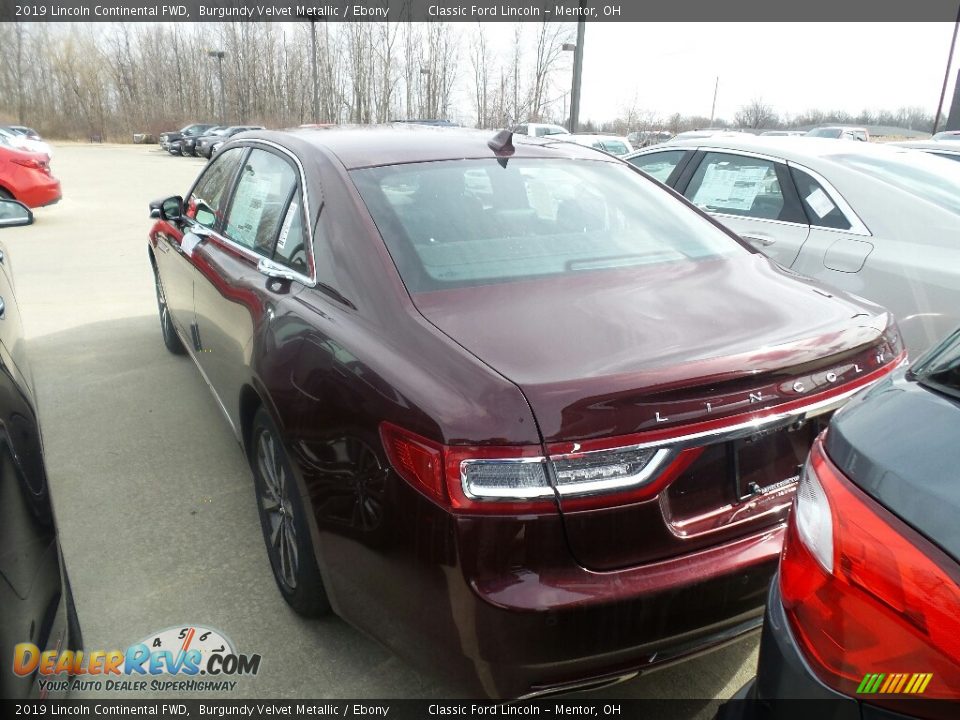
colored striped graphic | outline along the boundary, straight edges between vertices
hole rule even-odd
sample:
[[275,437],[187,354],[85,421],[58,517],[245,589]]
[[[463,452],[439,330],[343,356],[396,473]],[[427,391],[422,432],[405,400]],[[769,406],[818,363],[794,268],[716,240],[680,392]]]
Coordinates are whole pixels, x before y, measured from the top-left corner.
[[867,673],[856,690],[856,694],[923,694],[933,677],[932,673],[894,673],[890,674],[878,673]]

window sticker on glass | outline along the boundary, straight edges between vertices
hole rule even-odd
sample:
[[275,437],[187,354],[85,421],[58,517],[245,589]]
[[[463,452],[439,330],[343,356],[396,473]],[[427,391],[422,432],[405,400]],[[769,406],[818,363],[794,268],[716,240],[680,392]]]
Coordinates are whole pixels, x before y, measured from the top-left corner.
[[248,247],[254,246],[258,230],[275,176],[268,176],[254,174],[248,167],[237,187],[232,207],[228,230],[231,237],[238,242]]
[[827,216],[835,208],[834,204],[822,189],[818,187],[805,198],[808,205],[821,219]]
[[283,251],[289,234],[290,229],[296,214],[299,210],[297,201],[293,201],[290,206],[282,227],[277,244],[277,251]]
[[702,182],[694,198],[694,203],[702,207],[719,210],[750,210],[757,196],[763,189],[763,182],[770,168],[764,166],[752,167],[742,167],[730,169],[727,163],[713,164],[707,168]]

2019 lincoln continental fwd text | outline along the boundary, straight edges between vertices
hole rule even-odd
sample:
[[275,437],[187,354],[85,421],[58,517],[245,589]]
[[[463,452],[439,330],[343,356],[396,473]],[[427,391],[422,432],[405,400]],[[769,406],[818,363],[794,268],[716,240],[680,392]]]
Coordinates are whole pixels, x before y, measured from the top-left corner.
[[905,356],[897,325],[883,309],[800,278],[758,254],[682,198],[615,158],[575,144],[451,129],[397,128],[252,133],[226,143],[185,196],[153,202],[150,243],[164,343],[195,360],[249,458],[267,549],[278,587],[295,610],[312,616],[330,609],[406,657],[461,684],[469,692],[510,698],[606,683],[716,647],[758,627],[800,466],[824,420],[852,394],[889,373]]

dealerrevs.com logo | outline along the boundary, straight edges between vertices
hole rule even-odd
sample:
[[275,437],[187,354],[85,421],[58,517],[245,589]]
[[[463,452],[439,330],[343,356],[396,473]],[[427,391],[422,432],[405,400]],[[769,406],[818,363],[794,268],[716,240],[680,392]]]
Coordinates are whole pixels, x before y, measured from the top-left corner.
[[233,677],[257,675],[262,657],[258,654],[239,654],[226,636],[214,629],[195,625],[171,627],[149,636],[123,650],[71,651],[42,651],[32,643],[21,643],[14,647],[13,670],[16,675],[25,676],[37,672],[41,691],[87,690],[92,691],[233,691],[237,684]]

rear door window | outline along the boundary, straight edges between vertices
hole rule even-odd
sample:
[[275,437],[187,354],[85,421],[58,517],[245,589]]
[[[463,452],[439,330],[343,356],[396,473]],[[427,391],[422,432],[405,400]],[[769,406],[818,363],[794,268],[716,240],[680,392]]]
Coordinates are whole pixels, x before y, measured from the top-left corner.
[[791,167],[790,171],[809,221],[812,226],[846,230],[851,228],[850,222],[819,182],[807,173],[795,167]]
[[753,218],[807,224],[802,210],[792,193],[785,192],[780,183],[785,179],[789,183],[789,176],[785,165],[767,159],[708,151],[694,174],[684,193],[694,204],[709,212]]

